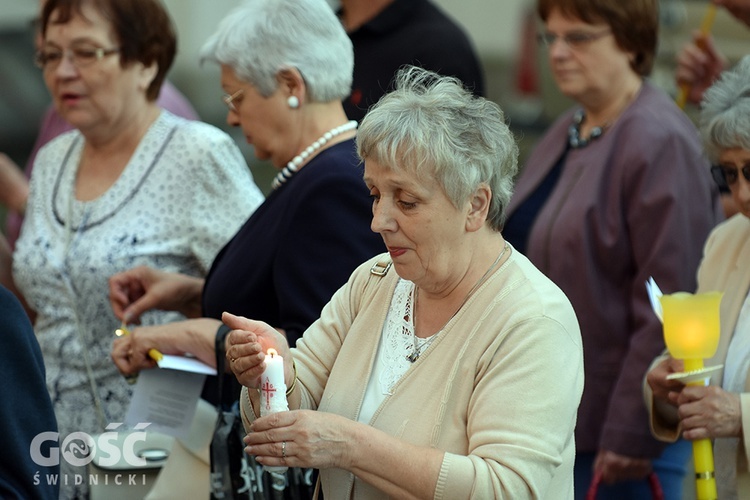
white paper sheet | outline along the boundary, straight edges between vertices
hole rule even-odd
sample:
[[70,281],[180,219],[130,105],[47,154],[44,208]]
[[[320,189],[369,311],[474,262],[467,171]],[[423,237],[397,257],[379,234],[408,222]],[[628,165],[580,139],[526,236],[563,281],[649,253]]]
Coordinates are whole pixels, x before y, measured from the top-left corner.
[[210,375],[216,375],[216,369],[192,357],[169,355],[163,355],[162,359],[157,362],[158,366],[163,369],[170,369],[196,373],[200,373]]
[[201,373],[171,369],[150,369],[141,371],[125,419],[127,425],[134,427],[138,424],[150,423],[148,430],[160,432],[177,437],[183,437],[187,436],[203,386],[206,375]]
[[663,311],[659,297],[662,297],[662,292],[656,283],[653,277],[649,277],[649,279],[646,283],[647,292],[652,308],[659,320],[663,323]]

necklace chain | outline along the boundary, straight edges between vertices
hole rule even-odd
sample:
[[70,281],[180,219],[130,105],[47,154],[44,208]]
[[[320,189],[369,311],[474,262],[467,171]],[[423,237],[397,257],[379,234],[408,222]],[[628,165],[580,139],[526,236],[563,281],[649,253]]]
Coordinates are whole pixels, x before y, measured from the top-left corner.
[[[414,364],[424,350],[428,347],[451,320],[455,317],[478,287],[483,283],[500,261],[510,246],[506,242],[502,250],[495,260],[487,270],[479,279],[469,291],[464,298],[462,302],[457,309],[436,333],[420,344],[415,331],[412,331],[413,339],[413,349],[410,354],[406,356],[407,360]],[[416,306],[418,289],[415,285],[414,293],[413,308],[412,315],[414,326],[416,326]]]
[[584,109],[578,109],[573,116],[573,121],[568,129],[568,142],[570,147],[574,149],[586,147],[592,141],[602,136],[605,131],[622,115],[631,103],[638,95],[642,86],[640,80],[634,91],[625,94],[623,102],[614,116],[601,125],[592,128],[588,138],[581,137],[580,129],[583,122],[586,118],[586,114]]
[[357,128],[357,122],[352,120],[344,124],[333,128],[325,133],[318,139],[291,160],[281,171],[277,173],[272,183],[272,189],[276,190],[297,172],[313,153],[317,151],[327,143],[337,136],[349,131]]
[[609,126],[611,122],[608,122],[600,126],[596,126],[592,128],[588,138],[581,137],[580,132],[581,125],[585,117],[585,113],[583,109],[579,109],[574,115],[573,120],[568,130],[569,144],[573,149],[582,148],[588,145],[592,141],[600,137]]

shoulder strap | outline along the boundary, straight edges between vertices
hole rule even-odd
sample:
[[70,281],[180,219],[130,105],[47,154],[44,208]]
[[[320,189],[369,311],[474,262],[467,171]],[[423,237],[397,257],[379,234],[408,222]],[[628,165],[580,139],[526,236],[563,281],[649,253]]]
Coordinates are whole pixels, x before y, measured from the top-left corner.
[[392,265],[392,261],[389,256],[385,256],[377,262],[371,267],[370,272],[373,275],[381,277],[385,276],[391,267]]

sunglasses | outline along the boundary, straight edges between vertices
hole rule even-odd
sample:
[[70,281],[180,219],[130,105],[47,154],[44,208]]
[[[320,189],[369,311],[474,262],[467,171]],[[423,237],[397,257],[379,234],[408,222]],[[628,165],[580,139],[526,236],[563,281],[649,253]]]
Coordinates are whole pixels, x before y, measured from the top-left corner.
[[741,170],[743,176],[747,182],[750,182],[750,165],[744,165],[741,169],[737,169],[729,167],[719,166],[712,166],[711,169],[712,176],[714,180],[718,185],[720,189],[728,190],[730,186],[734,185],[737,181]]

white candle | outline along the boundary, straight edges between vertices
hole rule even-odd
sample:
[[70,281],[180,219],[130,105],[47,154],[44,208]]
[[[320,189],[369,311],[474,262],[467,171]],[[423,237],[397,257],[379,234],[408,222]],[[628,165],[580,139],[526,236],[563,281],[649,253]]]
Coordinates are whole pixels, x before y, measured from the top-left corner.
[[[266,366],[261,376],[261,381],[260,394],[261,398],[260,411],[261,416],[265,416],[273,413],[284,411],[288,411],[288,405],[286,395],[286,388],[284,372],[284,360],[275,349],[269,348],[266,354],[265,360]],[[289,468],[285,467],[272,467],[264,466],[264,469],[270,472],[276,472],[283,473]]]
[[261,377],[261,416],[263,416],[281,411],[288,411],[288,406],[286,396],[286,389],[284,373],[284,359],[273,349],[269,347],[265,359],[266,366]]

